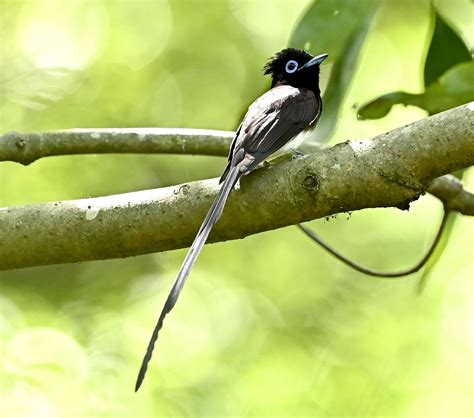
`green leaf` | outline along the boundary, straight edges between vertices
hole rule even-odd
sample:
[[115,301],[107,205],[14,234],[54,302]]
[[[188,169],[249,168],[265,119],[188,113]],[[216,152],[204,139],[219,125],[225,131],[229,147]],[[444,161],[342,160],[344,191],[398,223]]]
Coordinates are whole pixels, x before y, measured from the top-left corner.
[[421,294],[425,289],[429,279],[431,273],[445,251],[452,235],[455,223],[458,216],[457,212],[452,212],[448,214],[448,218],[442,235],[440,241],[437,246],[434,252],[428,261],[418,282],[417,289],[417,294]]
[[435,14],[435,25],[432,40],[428,52],[425,64],[424,73],[424,79],[425,87],[436,81],[439,77],[449,69],[459,63],[471,60],[471,54],[460,37],[450,28],[438,13]]
[[319,141],[324,141],[329,139],[335,127],[339,110],[353,78],[355,65],[357,61],[375,12],[379,3],[375,0],[360,0],[356,2],[352,0],[320,0],[312,3],[300,22],[298,23],[290,41],[290,46],[305,49],[310,49],[312,53],[317,54],[325,52],[329,53],[329,61],[333,63],[330,79],[323,98],[324,111],[312,138]]
[[473,11],[473,0],[430,0],[431,4],[437,12],[448,25],[461,39],[471,53],[471,57],[474,50]]
[[395,92],[382,96],[371,102],[361,107],[358,112],[358,117],[362,119],[375,119],[383,117],[388,114],[393,105],[400,104],[417,106],[426,110],[432,115],[474,100],[474,62],[466,62],[457,65],[451,68],[436,81],[429,86],[424,93],[418,94],[413,94],[402,92]]
[[474,100],[474,69],[470,53],[463,41],[445,21],[438,12],[433,13],[434,25],[433,34],[425,62],[424,73],[425,92],[420,94],[414,94],[403,92],[395,92],[384,95],[358,109],[358,117],[362,119],[377,119],[386,116],[395,104],[413,105],[427,110],[430,115],[443,111]]

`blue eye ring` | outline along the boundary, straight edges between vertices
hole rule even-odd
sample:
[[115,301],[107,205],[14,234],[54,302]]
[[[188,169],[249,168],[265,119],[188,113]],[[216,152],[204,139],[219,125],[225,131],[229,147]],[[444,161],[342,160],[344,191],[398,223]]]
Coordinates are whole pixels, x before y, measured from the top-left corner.
[[285,70],[286,72],[290,74],[296,72],[296,71],[298,68],[298,62],[294,60],[290,60],[286,63]]

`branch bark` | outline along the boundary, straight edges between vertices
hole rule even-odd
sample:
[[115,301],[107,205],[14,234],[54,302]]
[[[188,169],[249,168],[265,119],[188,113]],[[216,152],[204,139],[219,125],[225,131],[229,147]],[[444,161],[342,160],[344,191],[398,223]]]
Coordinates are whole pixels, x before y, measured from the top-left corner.
[[433,180],[428,186],[427,191],[441,200],[447,210],[453,210],[465,215],[474,216],[474,194],[469,192],[463,188],[462,182],[454,176],[450,175],[444,175],[446,176],[439,177]]
[[[210,242],[242,238],[249,235],[347,211],[376,207],[391,207],[408,208],[409,203],[425,192],[432,180],[447,173],[470,166],[474,163],[473,116],[474,107],[472,103],[433,116],[365,141],[349,141],[304,157],[256,170],[241,180],[240,188],[232,193],[222,217],[210,237]],[[184,247],[190,244],[217,191],[217,178],[164,188],[105,197],[0,209],[0,270],[40,265],[123,257]]]
[[218,131],[195,129],[139,128],[131,129],[78,129],[58,131],[25,133],[15,132],[10,132],[0,137],[0,161],[12,161],[27,165],[43,157],[79,154],[125,153],[149,154],[153,153],[176,154],[192,154],[216,156],[226,156],[234,133],[226,131]]
[[[164,154],[203,155],[212,156],[227,156],[231,142],[236,133],[229,131],[178,128],[123,128],[119,129],[77,129],[26,133],[16,132],[10,132],[0,136],[0,162],[5,161],[17,162],[26,166],[43,157],[85,154],[124,153],[147,154],[155,153]],[[301,148],[306,152],[314,152],[322,148],[316,144],[307,143]]]

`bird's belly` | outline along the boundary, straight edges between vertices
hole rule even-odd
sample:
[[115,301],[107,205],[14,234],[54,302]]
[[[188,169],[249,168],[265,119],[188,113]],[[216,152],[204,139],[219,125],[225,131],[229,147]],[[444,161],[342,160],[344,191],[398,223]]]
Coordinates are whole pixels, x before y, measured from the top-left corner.
[[308,134],[304,131],[299,134],[295,136],[292,140],[289,141],[283,146],[273,154],[272,153],[271,159],[281,156],[290,152],[296,149],[308,138]]

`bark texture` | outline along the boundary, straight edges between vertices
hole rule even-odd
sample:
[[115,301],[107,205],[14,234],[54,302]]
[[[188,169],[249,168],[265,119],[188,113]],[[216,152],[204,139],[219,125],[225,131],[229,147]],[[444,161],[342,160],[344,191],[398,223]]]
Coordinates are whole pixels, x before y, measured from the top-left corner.
[[[404,209],[428,189],[440,190],[440,186],[433,186],[434,179],[456,170],[471,166],[474,162],[474,105],[470,103],[450,110],[364,141],[349,141],[308,155],[256,170],[242,179],[240,186],[230,197],[223,215],[210,236],[210,242],[242,238],[249,235],[343,212],[376,207],[396,207]],[[212,179],[158,189],[104,197],[0,209],[0,270],[40,265],[122,257],[181,248],[190,244],[218,189],[218,179]],[[32,155],[24,161],[33,161]]]

